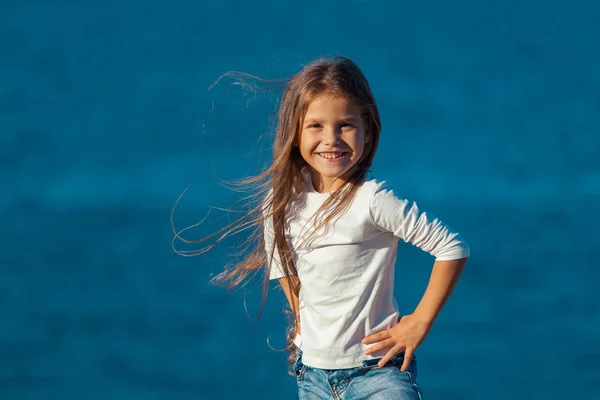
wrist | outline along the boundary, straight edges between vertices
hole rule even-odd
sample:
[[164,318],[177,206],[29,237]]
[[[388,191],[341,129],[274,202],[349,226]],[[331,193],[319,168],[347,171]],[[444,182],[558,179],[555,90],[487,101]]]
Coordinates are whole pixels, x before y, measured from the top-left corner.
[[431,326],[432,326],[435,320],[436,316],[432,313],[428,313],[423,311],[418,310],[414,310],[416,311],[411,315],[420,323],[424,325]]

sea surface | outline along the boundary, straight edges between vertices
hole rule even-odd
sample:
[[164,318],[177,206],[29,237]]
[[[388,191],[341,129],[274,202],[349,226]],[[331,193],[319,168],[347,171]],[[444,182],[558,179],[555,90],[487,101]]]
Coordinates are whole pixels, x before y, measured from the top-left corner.
[[[220,182],[252,175],[268,164],[279,92],[264,84],[253,91],[224,79],[208,90],[224,72],[239,71],[270,79],[287,78],[320,54],[352,57],[368,77],[380,109],[383,127],[373,173],[459,231],[469,243],[473,252],[458,286],[418,352],[420,384],[427,400],[558,399],[600,399],[600,51],[600,5],[597,1],[515,0],[484,2],[471,0],[410,2],[404,1],[137,1],[2,0],[0,12],[0,399],[294,399],[297,384],[286,372],[284,345],[283,294],[271,287],[260,319],[256,321],[262,295],[257,282],[231,292],[210,284],[210,279],[233,261],[244,234],[224,242],[199,257],[181,257],[172,248],[173,228],[178,231],[204,220],[203,224],[183,233],[190,240],[204,237],[232,220],[224,211],[243,196]],[[426,285],[434,258],[406,243],[400,247],[396,269],[396,295],[403,314],[415,308]],[[178,251],[198,249],[203,243],[187,244],[176,241]]]

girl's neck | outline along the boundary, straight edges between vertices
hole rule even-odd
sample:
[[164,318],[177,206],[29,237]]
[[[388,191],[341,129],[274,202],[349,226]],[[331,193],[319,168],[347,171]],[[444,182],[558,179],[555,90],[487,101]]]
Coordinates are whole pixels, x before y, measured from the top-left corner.
[[319,193],[328,193],[336,190],[343,186],[347,181],[352,171],[348,171],[348,172],[342,176],[333,178],[324,177],[317,172],[311,170],[306,178],[311,180],[310,181],[313,190]]
[[327,193],[335,190],[342,186],[344,183],[341,178],[333,179],[324,179],[320,176],[315,178],[311,176],[312,185],[315,191],[321,193]]

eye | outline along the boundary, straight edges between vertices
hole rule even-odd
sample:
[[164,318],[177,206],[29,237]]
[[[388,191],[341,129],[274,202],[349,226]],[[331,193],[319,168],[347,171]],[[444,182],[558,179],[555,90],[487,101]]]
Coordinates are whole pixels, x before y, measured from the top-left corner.
[[310,128],[320,128],[321,126],[321,125],[317,123],[312,123],[314,124],[311,124],[307,127]]
[[343,128],[354,128],[354,125],[353,125],[349,123],[344,123],[340,126]]

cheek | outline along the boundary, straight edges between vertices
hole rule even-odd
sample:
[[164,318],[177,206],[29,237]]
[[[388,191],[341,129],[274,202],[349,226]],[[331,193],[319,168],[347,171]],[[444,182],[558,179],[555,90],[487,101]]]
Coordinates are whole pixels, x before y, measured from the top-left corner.
[[299,149],[300,151],[303,156],[310,156],[316,148],[316,144],[314,140],[309,140],[311,139],[303,138],[305,139],[300,142]]
[[300,149],[304,152],[309,151],[312,149],[313,145],[311,141],[306,139],[303,139],[300,143]]
[[356,151],[360,153],[364,152],[365,148],[367,144],[364,136],[360,135],[362,136],[356,138],[355,143],[355,147]]
[[355,149],[354,155],[352,158],[356,160],[362,159],[365,155],[366,151],[368,151],[368,144],[366,141],[364,136],[360,136],[362,137],[357,137],[354,143],[354,151]]

